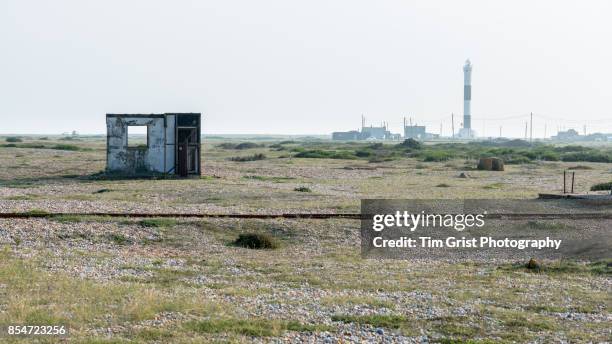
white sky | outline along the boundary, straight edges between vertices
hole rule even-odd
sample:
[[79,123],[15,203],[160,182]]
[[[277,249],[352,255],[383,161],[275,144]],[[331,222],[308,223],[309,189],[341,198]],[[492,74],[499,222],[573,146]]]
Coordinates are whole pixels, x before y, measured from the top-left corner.
[[542,136],[545,122],[551,135],[559,126],[580,130],[612,132],[612,1],[478,1],[462,0],[436,1],[276,0],[172,1],[134,0],[67,1],[0,0],[0,133],[57,133],[74,130],[84,133],[105,133],[105,113],[203,112],[205,133],[257,133],[322,134],[359,128],[361,114],[375,124],[386,120],[394,132],[400,132],[403,116],[412,116],[418,124],[427,124],[430,132],[438,133],[442,119],[444,135],[450,135],[450,112],[454,112],[458,129],[463,109],[463,62],[469,57],[474,65],[472,100],[473,127],[480,134],[497,135],[502,124],[504,135],[522,136],[529,112],[534,112],[534,136]]

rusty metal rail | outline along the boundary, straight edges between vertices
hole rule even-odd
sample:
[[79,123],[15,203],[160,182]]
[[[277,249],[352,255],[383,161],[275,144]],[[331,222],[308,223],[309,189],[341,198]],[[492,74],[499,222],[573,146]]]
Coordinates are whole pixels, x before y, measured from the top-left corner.
[[[12,212],[8,213],[0,213],[0,218],[24,219],[35,218],[50,218],[66,216],[119,217],[144,218],[226,218],[249,219],[272,219],[276,218],[299,219],[352,219],[356,220],[370,218],[372,215],[356,213],[293,213],[271,214],[218,214],[196,213],[103,213],[99,212],[83,213],[56,213],[34,212]],[[548,213],[498,213],[496,214],[487,214],[486,219],[566,219],[570,220],[589,219],[612,219],[612,213],[558,213],[554,214]]]

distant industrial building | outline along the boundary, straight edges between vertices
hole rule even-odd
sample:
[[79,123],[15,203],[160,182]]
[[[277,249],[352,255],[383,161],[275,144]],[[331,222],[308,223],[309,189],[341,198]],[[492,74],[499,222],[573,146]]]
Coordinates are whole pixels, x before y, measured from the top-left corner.
[[367,139],[382,140],[388,139],[391,135],[391,134],[387,129],[386,125],[383,124],[383,126],[377,127],[372,126],[368,127],[362,127],[361,132],[363,139]]
[[609,142],[612,142],[612,133],[594,133],[586,135],[580,135],[579,132],[573,129],[571,129],[564,131],[559,131],[556,135],[551,137],[551,140],[556,141],[568,142],[579,141]]
[[552,136],[551,138],[552,140],[563,141],[575,141],[580,139],[580,135],[577,131],[573,129],[570,129],[566,131],[559,131],[556,136]]
[[425,139],[427,135],[425,126],[420,126],[414,125],[412,126],[404,126],[404,137],[405,139],[412,138],[412,139],[421,140]]
[[412,125],[412,120],[411,118],[409,124],[404,116],[404,139],[411,138],[417,140],[426,140],[430,139],[439,138],[439,134],[426,133],[426,126],[420,126],[416,124]]
[[353,140],[400,140],[402,135],[398,134],[394,134],[389,131],[386,123],[382,123],[381,126],[372,126],[374,125],[366,126],[365,123],[365,119],[362,115],[362,124],[360,132],[356,130],[343,132],[332,132],[332,140],[344,140],[348,141]]
[[352,130],[354,131],[340,132],[333,132],[332,135],[332,139],[334,140],[353,141],[360,140],[361,138],[361,133],[356,130]]

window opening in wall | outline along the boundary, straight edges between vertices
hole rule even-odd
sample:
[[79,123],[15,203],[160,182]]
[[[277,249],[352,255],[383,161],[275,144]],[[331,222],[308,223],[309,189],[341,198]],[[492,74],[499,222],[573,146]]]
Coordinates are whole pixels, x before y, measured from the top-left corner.
[[127,143],[128,141],[127,148],[148,148],[148,126],[144,125],[131,125],[127,127]]

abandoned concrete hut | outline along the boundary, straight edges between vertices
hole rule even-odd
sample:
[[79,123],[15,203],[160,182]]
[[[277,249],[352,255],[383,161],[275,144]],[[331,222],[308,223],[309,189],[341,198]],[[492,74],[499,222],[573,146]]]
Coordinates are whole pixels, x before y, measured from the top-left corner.
[[[201,113],[165,113],[163,114],[106,114],[107,132],[107,172],[127,174],[129,175],[155,173],[177,174],[181,176],[196,175],[201,175],[201,163],[200,159],[201,145]],[[142,130],[146,135],[146,144],[135,144],[128,141],[129,130],[134,127],[146,127],[146,130]]]

